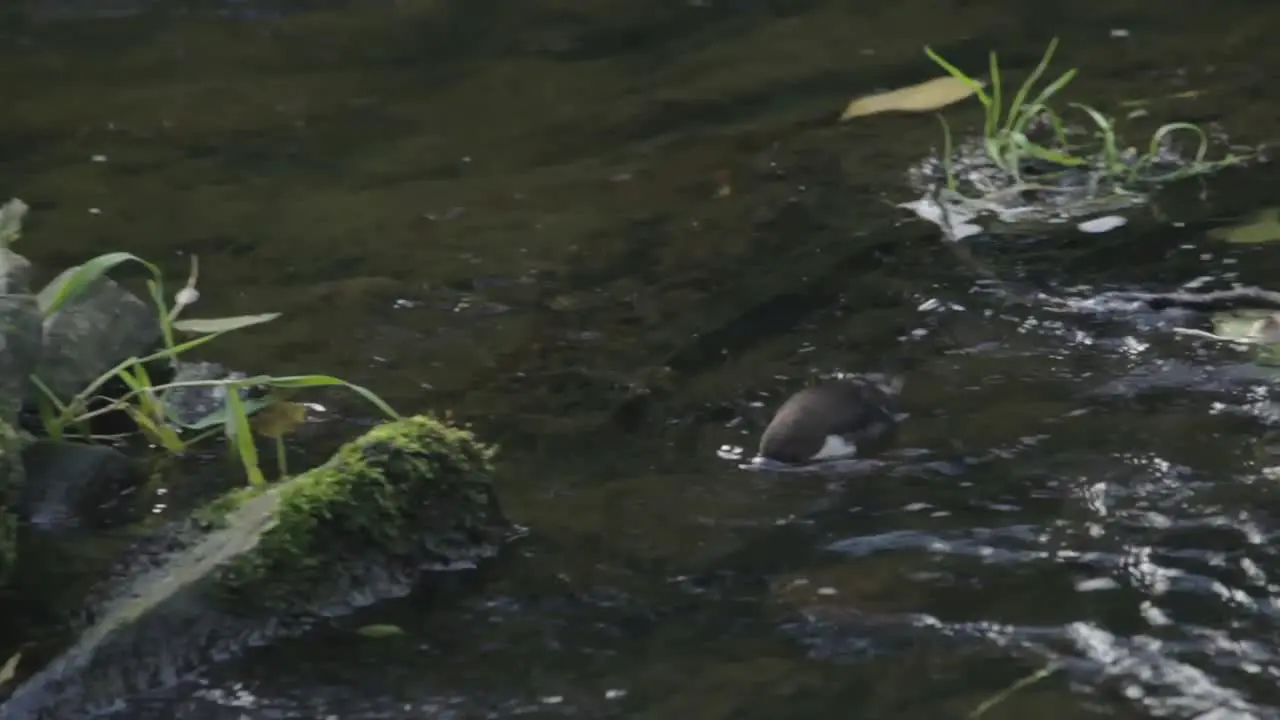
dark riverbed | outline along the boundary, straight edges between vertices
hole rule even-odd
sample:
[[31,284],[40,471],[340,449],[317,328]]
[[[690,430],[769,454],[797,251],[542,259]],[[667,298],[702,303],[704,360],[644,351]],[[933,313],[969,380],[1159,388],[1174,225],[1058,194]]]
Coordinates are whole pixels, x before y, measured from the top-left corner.
[[[34,209],[22,250],[50,272],[108,250],[130,250],[183,277],[189,252],[201,257],[202,313],[284,311],[275,325],[226,339],[210,357],[252,372],[329,372],[369,386],[402,410],[449,410],[503,445],[501,489],[509,513],[532,532],[496,562],[311,634],[214,667],[198,682],[131,707],[127,718],[911,718],[960,718],[1011,683],[1053,663],[1056,673],[1018,692],[985,716],[1280,718],[1280,559],[1270,544],[1280,525],[1276,440],[1257,404],[1268,385],[1236,355],[1133,322],[1002,305],[941,243],[938,230],[891,206],[913,198],[905,173],[941,140],[932,116],[881,116],[839,126],[833,120],[850,97],[935,76],[920,48],[929,43],[964,68],[980,68],[993,47],[1018,80],[1056,34],[1060,67],[1080,67],[1071,98],[1109,106],[1144,98],[1154,119],[1219,124],[1236,143],[1266,143],[1277,136],[1280,9],[1246,0],[1150,3],[759,0],[386,0],[382,2],[27,0],[0,11],[0,194],[22,196]],[[1280,244],[1228,246],[1207,238],[1210,227],[1273,204],[1280,173],[1265,164],[1172,189],[1112,234],[972,239],[973,252],[1000,275],[1042,286],[1168,290],[1200,276],[1280,287]],[[853,476],[747,474],[717,451],[752,444],[774,406],[813,372],[882,370],[906,359],[908,421],[887,464]],[[22,618],[6,618],[0,654],[48,631]],[[337,437],[376,420],[365,406],[333,397],[352,422]],[[351,632],[368,623],[396,623],[406,634],[374,641]],[[978,119],[972,107],[948,115],[967,135]]]

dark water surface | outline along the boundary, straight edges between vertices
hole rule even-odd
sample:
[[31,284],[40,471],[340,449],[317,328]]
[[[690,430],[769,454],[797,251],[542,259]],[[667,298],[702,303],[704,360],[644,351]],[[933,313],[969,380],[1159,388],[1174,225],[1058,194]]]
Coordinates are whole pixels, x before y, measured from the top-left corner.
[[[985,717],[1280,718],[1280,559],[1271,545],[1280,523],[1274,438],[1260,410],[1268,379],[1235,355],[1120,318],[1092,318],[1000,305],[940,243],[937,231],[891,207],[913,197],[904,176],[940,139],[933,117],[876,117],[838,127],[833,118],[850,97],[936,75],[920,51],[927,42],[963,67],[979,68],[992,47],[1017,79],[1058,34],[1060,63],[1081,68],[1072,97],[1106,106],[1149,97],[1155,119],[1219,123],[1237,142],[1262,143],[1277,136],[1280,5],[1240,0],[1151,2],[730,0],[408,0],[373,2],[25,0],[0,11],[0,191],[25,198],[35,211],[22,249],[50,272],[106,250],[131,250],[182,276],[189,252],[200,256],[204,313],[283,311],[283,321],[225,342],[214,358],[251,372],[331,372],[370,386],[403,410],[450,410],[504,445],[501,485],[508,511],[532,533],[482,572],[451,575],[405,600],[377,606],[330,629],[214,667],[197,683],[132,707],[127,718],[959,718],[1017,679],[1055,662],[1058,672],[1016,694]],[[1045,286],[1167,290],[1201,275],[1278,286],[1280,246],[1220,246],[1204,236],[1214,224],[1275,202],[1280,173],[1265,165],[1175,189],[1114,234],[973,240],[974,252],[1001,274]],[[911,358],[900,452],[856,476],[749,474],[716,454],[721,446],[750,446],[775,404],[814,372],[881,370],[896,358]],[[405,636],[371,641],[351,631],[368,622],[400,624]],[[374,418],[352,403],[347,436]],[[950,115],[968,133],[977,119],[971,108]]]

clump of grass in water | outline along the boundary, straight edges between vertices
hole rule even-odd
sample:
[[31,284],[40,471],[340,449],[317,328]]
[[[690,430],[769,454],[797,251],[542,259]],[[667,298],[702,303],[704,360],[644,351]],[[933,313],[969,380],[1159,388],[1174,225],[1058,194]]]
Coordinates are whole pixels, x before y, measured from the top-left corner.
[[[38,298],[41,313],[46,318],[90,288],[113,269],[124,264],[140,265],[150,276],[146,283],[162,334],[163,348],[143,357],[131,357],[110,368],[73,397],[64,401],[33,375],[31,381],[40,391],[39,410],[44,432],[53,439],[103,440],[91,433],[90,420],[110,413],[125,412],[151,444],[176,457],[212,436],[222,434],[231,455],[239,460],[250,483],[258,487],[266,482],[254,439],[255,434],[275,441],[278,479],[289,476],[283,437],[305,420],[305,407],[288,401],[290,394],[301,389],[328,386],[344,387],[364,398],[393,420],[400,416],[371,390],[329,375],[268,376],[154,383],[146,369],[148,364],[161,360],[176,363],[183,354],[230,332],[276,320],[279,312],[220,318],[181,319],[181,312],[200,298],[196,286],[199,268],[194,255],[186,285],[176,293],[172,307],[167,303],[159,267],[128,252],[111,252],[92,258],[57,283],[42,290]],[[190,424],[177,418],[163,400],[164,392],[188,387],[215,387],[224,390],[223,410]],[[0,208],[0,250],[19,240],[26,204],[14,199]],[[129,390],[118,397],[102,396],[102,388],[114,379],[123,382]],[[243,399],[241,392],[250,388],[266,389],[265,397]],[[181,334],[196,336],[179,342]]]
[[[1083,185],[1091,196],[1125,194],[1161,183],[1207,174],[1243,161],[1246,157],[1230,154],[1219,160],[1208,160],[1210,140],[1206,132],[1194,123],[1172,122],[1159,127],[1150,138],[1145,153],[1133,147],[1123,148],[1114,121],[1090,105],[1072,102],[1067,107],[1084,113],[1092,124],[1094,143],[1072,145],[1060,113],[1050,103],[1078,74],[1073,67],[1036,92],[1035,87],[1047,69],[1059,41],[1053,39],[1038,64],[1005,107],[998,57],[994,50],[989,54],[990,93],[979,80],[971,77],[926,46],[925,51],[929,58],[952,76],[971,86],[984,108],[983,145],[986,156],[1004,178],[1003,188],[984,193],[978,198],[967,198],[959,193],[959,183],[953,164],[952,136],[946,120],[939,116],[944,132],[943,165],[949,192],[978,205],[1027,191],[1054,192],[1078,192]],[[1191,160],[1171,157],[1167,149],[1176,133],[1191,133],[1199,143]],[[1036,163],[1037,182],[1028,182],[1023,176],[1028,162]],[[1051,181],[1068,179],[1075,172],[1084,182],[1073,185],[1052,185]],[[1032,140],[1031,133],[1043,129],[1050,134],[1047,142]],[[1173,168],[1163,172],[1158,169],[1162,164]]]

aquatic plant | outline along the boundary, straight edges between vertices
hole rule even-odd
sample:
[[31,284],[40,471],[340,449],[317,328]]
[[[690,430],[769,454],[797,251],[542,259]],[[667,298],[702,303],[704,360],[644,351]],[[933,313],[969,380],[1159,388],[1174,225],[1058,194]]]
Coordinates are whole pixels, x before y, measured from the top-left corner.
[[[279,475],[288,475],[282,438],[305,419],[305,408],[288,400],[294,391],[329,385],[346,388],[363,397],[393,420],[400,415],[369,389],[329,375],[255,376],[212,379],[180,379],[154,383],[148,368],[166,362],[172,367],[185,354],[225,334],[276,320],[279,312],[219,318],[180,318],[184,309],[197,301],[198,260],[193,256],[187,283],[175,295],[171,306],[166,300],[161,269],[130,252],[110,252],[93,258],[47,285],[37,296],[40,312],[46,319],[77,298],[119,266],[130,263],[148,271],[147,292],[155,308],[163,347],[145,356],[131,356],[113,366],[68,399],[61,398],[34,374],[30,380],[39,391],[38,408],[44,432],[51,438],[105,439],[94,434],[90,422],[104,415],[125,413],[152,444],[173,455],[184,455],[192,446],[221,433],[232,455],[239,460],[253,486],[265,483],[253,434],[275,440]],[[194,421],[180,417],[165,400],[167,393],[188,388],[210,388],[221,392],[224,408]],[[20,236],[20,221],[26,206],[12,200],[0,214],[0,251]],[[104,394],[104,387],[115,381],[129,389],[113,396]]]
[[[1074,67],[1037,90],[1037,84],[1045,73],[1059,41],[1053,38],[1040,61],[1006,105],[997,52],[989,53],[990,87],[955,66],[926,45],[925,54],[950,75],[968,85],[985,108],[982,141],[986,157],[1011,183],[1002,193],[1013,194],[1027,190],[1052,191],[1065,189],[1049,183],[1072,171],[1084,171],[1089,187],[1114,192],[1205,174],[1246,159],[1230,153],[1218,160],[1208,160],[1210,140],[1203,128],[1189,122],[1172,122],[1161,126],[1151,134],[1145,151],[1123,145],[1115,120],[1093,106],[1077,102],[1068,103],[1066,107],[1084,114],[1092,127],[1090,142],[1072,144],[1062,113],[1050,104],[1078,74]],[[939,115],[944,134],[943,162],[948,188],[956,192],[959,184],[953,165],[952,135],[946,120]],[[1175,134],[1191,134],[1198,142],[1191,160],[1172,157],[1168,148]],[[1023,175],[1033,162],[1037,183],[1026,182]]]

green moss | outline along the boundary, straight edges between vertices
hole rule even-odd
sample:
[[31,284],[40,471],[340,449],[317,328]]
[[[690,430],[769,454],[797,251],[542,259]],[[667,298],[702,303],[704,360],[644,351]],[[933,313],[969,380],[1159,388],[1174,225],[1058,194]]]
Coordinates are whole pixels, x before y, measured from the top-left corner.
[[[402,568],[434,560],[447,560],[446,549],[455,546],[460,535],[480,543],[503,523],[491,485],[493,449],[481,443],[468,431],[444,424],[430,417],[418,416],[388,423],[343,446],[328,463],[269,490],[279,497],[272,520],[254,548],[227,562],[218,572],[217,587],[236,603],[289,609],[322,597],[345,582],[339,575],[373,558]],[[205,518],[222,516],[227,524],[237,523],[231,509],[261,495],[262,491],[240,490],[213,502],[204,513]]]
[[220,529],[225,527],[229,515],[246,502],[260,495],[266,489],[252,486],[245,486],[228,492],[192,513],[192,519],[207,529]]

